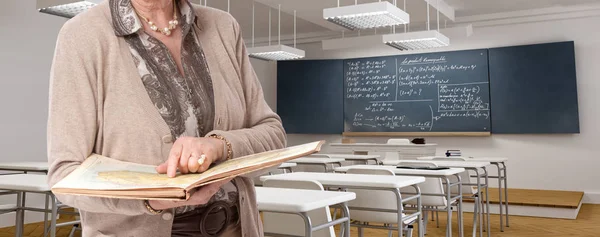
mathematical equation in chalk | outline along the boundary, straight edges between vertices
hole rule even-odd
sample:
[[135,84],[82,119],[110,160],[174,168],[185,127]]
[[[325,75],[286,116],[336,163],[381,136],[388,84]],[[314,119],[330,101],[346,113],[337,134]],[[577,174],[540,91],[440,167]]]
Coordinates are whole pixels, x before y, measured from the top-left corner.
[[479,52],[468,52],[460,55],[451,53],[447,55],[431,54],[412,56],[387,57],[368,59],[346,60],[344,69],[345,119],[347,128],[351,131],[451,131],[456,128],[460,130],[471,131],[490,130],[490,111],[489,84],[487,64],[487,56]]

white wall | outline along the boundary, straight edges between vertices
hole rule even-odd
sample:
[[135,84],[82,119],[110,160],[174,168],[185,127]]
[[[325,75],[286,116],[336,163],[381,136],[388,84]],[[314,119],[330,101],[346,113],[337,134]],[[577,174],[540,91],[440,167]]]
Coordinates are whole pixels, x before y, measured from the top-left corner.
[[[600,202],[600,171],[600,125],[597,121],[600,116],[599,104],[600,98],[600,65],[600,31],[595,30],[600,22],[600,17],[578,19],[476,28],[473,35],[467,39],[451,40],[451,46],[443,51],[541,43],[559,41],[575,41],[581,134],[573,135],[495,135],[483,138],[456,137],[448,138],[426,138],[427,142],[440,144],[437,152],[441,155],[446,149],[461,149],[464,155],[475,156],[496,156],[509,157],[509,187],[517,188],[582,191],[586,192],[586,202]],[[401,52],[385,46],[375,48],[322,51],[320,43],[300,45],[312,59],[329,59],[392,55],[401,54]],[[289,145],[323,139],[332,142],[340,142],[341,135],[297,135],[289,134]],[[356,138],[356,141],[385,142],[387,138]],[[275,66],[270,70],[276,70]],[[323,151],[327,151],[326,145]]]

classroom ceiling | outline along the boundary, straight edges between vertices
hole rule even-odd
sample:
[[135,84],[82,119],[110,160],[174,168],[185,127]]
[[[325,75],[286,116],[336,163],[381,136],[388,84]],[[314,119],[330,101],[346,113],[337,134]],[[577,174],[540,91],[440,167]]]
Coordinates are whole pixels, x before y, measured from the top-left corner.
[[502,0],[498,1],[486,0],[444,0],[455,9],[457,18],[459,17],[488,14],[526,10],[555,7],[565,7],[586,4],[600,3],[600,0]]
[[[277,41],[278,30],[277,7],[280,3],[282,10],[281,17],[281,35],[285,37],[293,34],[293,11],[297,10],[297,34],[304,34],[330,32],[343,30],[338,26],[326,21],[322,17],[322,9],[337,6],[337,0],[256,0],[255,5],[256,9],[255,16],[255,36],[258,40],[267,38],[269,34],[268,19],[269,8],[272,12],[272,18],[271,33],[273,42]],[[565,7],[588,4],[600,4],[600,0],[438,0],[443,2],[449,7],[453,9],[456,18],[479,15],[554,7]],[[252,0],[229,0],[231,5],[231,13],[238,21],[242,27],[244,38],[250,42],[252,34]],[[426,0],[406,0],[407,8],[411,18],[411,23],[416,27],[425,25],[426,19]],[[227,10],[227,0],[208,0],[208,6],[224,10]],[[435,23],[436,11],[435,5],[437,0],[430,0],[431,20]],[[340,0],[341,6],[354,4],[354,0]],[[448,19],[448,23],[452,22],[446,15],[440,14],[441,23]],[[358,3],[374,2],[378,0],[358,0]],[[405,0],[397,0],[398,6],[402,8]],[[191,0],[191,1],[199,4],[200,0]]]

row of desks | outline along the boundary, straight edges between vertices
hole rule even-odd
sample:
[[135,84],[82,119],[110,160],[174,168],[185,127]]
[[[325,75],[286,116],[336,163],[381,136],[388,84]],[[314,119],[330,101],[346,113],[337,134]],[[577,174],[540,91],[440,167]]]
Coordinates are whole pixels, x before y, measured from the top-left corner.
[[[503,221],[506,220],[506,227],[509,223],[508,210],[508,202],[506,166],[507,158],[490,158],[486,157],[478,158],[464,158],[453,160],[433,160],[438,157],[428,156],[430,157],[421,157],[416,160],[384,160],[378,163],[385,165],[395,166],[400,162],[420,162],[425,160],[435,163],[438,167],[461,168],[472,171],[477,175],[473,176],[477,179],[477,183],[473,185],[486,194],[484,197],[488,197],[489,178],[494,178],[498,180],[500,203],[500,228],[503,232],[504,225]],[[323,154],[298,159],[291,161],[300,164],[319,165],[325,167],[325,171],[329,171],[328,167],[331,166],[331,170],[342,172],[347,168],[341,166],[341,162],[346,161],[354,161],[358,160],[365,164],[369,164],[368,160],[380,158],[379,156],[373,155]],[[400,169],[404,171],[395,174],[404,175],[418,175],[425,176],[430,175],[443,177],[448,176],[438,172],[432,172],[425,170],[419,170]],[[485,203],[486,221],[487,231],[489,236],[489,200],[486,198]],[[496,166],[498,172],[498,176],[489,176],[487,167],[491,165]],[[348,156],[351,159],[343,159]],[[332,157],[330,158],[319,158],[321,157]],[[335,165],[340,166],[335,169]]]

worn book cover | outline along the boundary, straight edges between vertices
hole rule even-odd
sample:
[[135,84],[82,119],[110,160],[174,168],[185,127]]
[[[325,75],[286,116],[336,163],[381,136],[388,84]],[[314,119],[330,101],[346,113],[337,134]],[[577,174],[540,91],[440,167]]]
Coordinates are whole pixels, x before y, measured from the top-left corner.
[[202,173],[196,174],[178,174],[175,178],[170,178],[165,174],[158,174],[155,170],[155,166],[125,162],[95,154],[86,159],[76,170],[52,187],[52,191],[56,194],[63,194],[132,199],[160,199],[183,200],[188,198],[195,188],[214,182],[277,166],[284,162],[300,157],[306,156],[319,151],[325,141],[319,141],[296,146],[254,154],[229,160],[214,166]]

